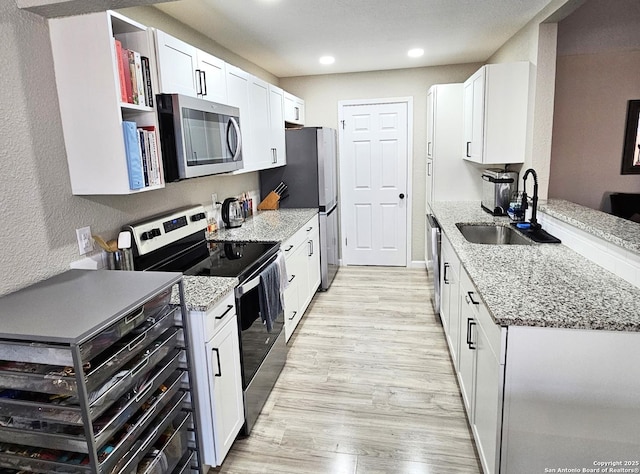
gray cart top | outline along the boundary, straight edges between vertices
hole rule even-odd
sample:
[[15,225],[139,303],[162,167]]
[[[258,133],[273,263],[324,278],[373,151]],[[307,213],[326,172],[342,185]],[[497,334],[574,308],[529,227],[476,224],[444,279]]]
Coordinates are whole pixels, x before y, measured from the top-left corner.
[[144,302],[168,287],[182,280],[182,273],[162,272],[147,272],[94,270],[71,270],[0,298],[0,338],[31,341],[70,344],[79,344],[103,330],[138,307]]

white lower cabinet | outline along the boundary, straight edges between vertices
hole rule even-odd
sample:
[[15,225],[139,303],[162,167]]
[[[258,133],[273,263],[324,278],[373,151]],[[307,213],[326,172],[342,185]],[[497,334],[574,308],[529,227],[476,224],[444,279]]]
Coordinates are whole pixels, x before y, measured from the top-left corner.
[[442,235],[441,259],[442,267],[440,271],[441,305],[440,314],[451,356],[454,367],[458,369],[459,340],[458,342],[459,324],[459,284],[460,262],[457,256],[453,250],[446,236]]
[[470,426],[472,430],[483,469],[486,474],[499,472],[500,437],[502,428],[502,410],[505,366],[506,328],[499,327],[492,320],[477,291],[446,236],[442,234],[441,302],[441,316],[453,365],[457,376],[460,390]]
[[472,429],[483,469],[486,474],[498,472],[502,410],[502,397],[504,382],[504,365],[502,352],[504,347],[503,340],[506,335],[506,329],[495,325],[465,270],[461,270],[459,290],[460,312],[459,350],[458,381],[470,425]]
[[244,423],[244,412],[238,328],[234,293],[230,292],[213,308],[206,312],[191,311],[189,316],[191,320],[191,343],[193,347],[196,384],[198,424],[203,434],[203,462],[210,466],[220,466]]
[[290,238],[282,246],[285,256],[289,285],[285,292],[285,339],[289,340],[316,292],[320,284],[319,235],[319,222],[317,214]]

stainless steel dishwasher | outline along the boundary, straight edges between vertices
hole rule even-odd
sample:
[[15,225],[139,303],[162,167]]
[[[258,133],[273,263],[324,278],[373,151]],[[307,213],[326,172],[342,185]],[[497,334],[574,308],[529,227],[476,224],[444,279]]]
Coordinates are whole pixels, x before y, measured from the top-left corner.
[[[429,254],[425,258],[431,257],[432,264],[431,266],[432,288],[433,292],[431,298],[432,305],[435,313],[439,315],[440,309],[440,270],[441,248],[441,229],[434,215],[428,213],[426,222],[427,232],[426,238],[428,242],[428,250]],[[429,271],[429,266],[426,267]]]

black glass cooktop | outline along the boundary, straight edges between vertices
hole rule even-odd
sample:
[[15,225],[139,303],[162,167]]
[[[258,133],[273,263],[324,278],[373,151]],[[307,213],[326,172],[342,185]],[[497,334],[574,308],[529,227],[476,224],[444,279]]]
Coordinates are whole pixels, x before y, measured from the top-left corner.
[[182,272],[186,275],[203,276],[236,277],[241,281],[247,278],[267,260],[279,250],[279,243],[269,242],[208,242],[209,256]]

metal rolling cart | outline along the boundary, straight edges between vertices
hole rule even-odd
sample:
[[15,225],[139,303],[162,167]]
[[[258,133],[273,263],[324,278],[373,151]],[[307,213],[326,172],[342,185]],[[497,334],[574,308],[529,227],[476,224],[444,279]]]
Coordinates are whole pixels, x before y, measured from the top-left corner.
[[[198,455],[199,436],[192,411],[191,381],[186,324],[182,276],[178,273],[90,271],[72,270],[0,299],[0,466],[7,472],[25,470],[32,472],[99,473],[180,473],[201,471]],[[181,304],[177,307],[170,304],[173,291],[178,292]]]

